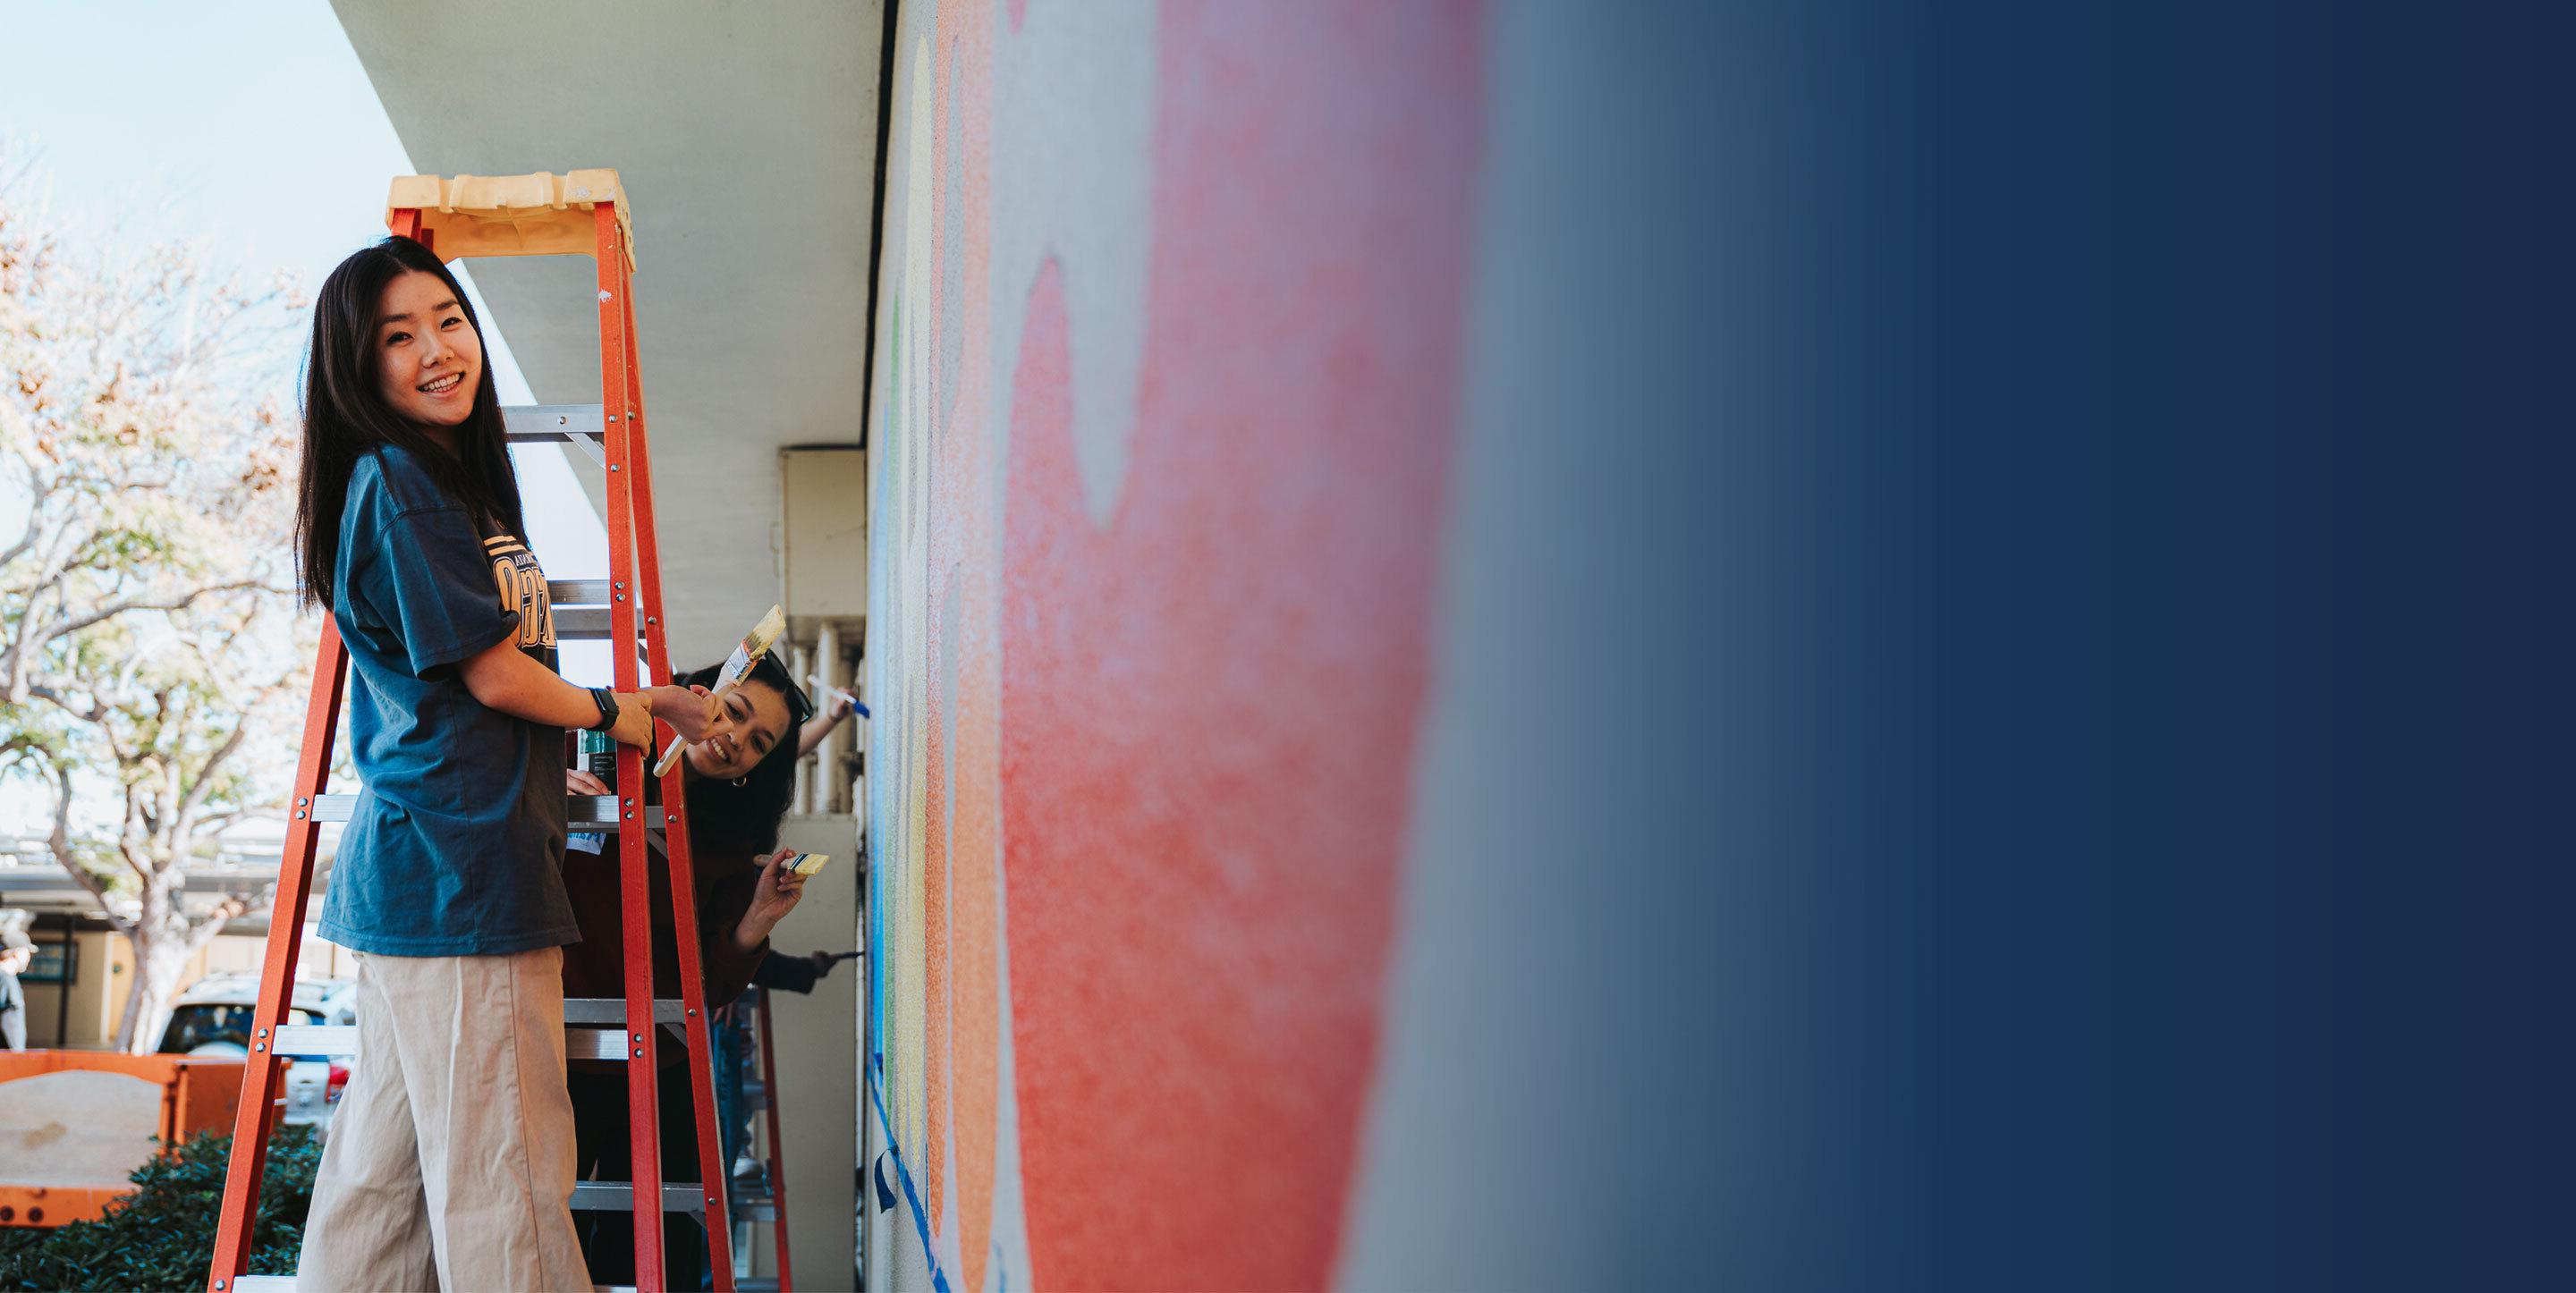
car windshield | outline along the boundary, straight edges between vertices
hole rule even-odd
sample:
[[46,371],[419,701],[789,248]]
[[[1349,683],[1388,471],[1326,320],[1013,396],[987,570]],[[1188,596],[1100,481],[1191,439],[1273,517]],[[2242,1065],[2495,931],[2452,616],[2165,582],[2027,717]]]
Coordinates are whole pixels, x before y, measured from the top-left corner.
[[[177,1006],[157,1050],[166,1054],[187,1054],[206,1044],[229,1043],[247,1050],[256,1006],[245,1004],[202,1003]],[[316,1023],[314,1012],[295,1008],[291,1014],[298,1023]]]

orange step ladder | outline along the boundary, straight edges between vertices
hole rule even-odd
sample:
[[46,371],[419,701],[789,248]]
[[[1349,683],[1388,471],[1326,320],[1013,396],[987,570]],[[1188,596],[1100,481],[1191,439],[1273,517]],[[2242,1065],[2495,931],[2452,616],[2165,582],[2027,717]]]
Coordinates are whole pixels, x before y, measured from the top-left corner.
[[751,990],[756,999],[756,1009],[748,1013],[757,1035],[759,1082],[755,1092],[746,1090],[746,1096],[755,1095],[765,1123],[767,1148],[762,1174],[767,1196],[759,1201],[772,1224],[776,1272],[770,1279],[746,1279],[741,1282],[743,1293],[774,1289],[778,1293],[793,1293],[784,1182],[783,1142],[778,1105],[778,1079],[772,1033],[771,989],[758,987]]
[[[610,640],[616,691],[637,691],[640,665],[656,680],[670,678],[631,285],[634,263],[627,201],[613,169],[511,177],[396,178],[388,205],[388,227],[450,260],[489,256],[584,254],[596,260],[602,404],[506,408],[508,438],[512,443],[569,442],[605,465],[610,578],[550,582],[558,637]],[[679,764],[663,778],[663,808],[646,804],[644,752],[619,745],[615,796],[572,796],[567,815],[570,830],[616,834],[620,857],[625,997],[565,1001],[569,1057],[642,1061],[627,1064],[633,1182],[581,1182],[570,1201],[576,1210],[631,1210],[691,1212],[703,1219],[715,1289],[734,1290],[728,1164],[721,1164],[701,963],[690,848],[677,806],[686,803]],[[266,951],[250,1055],[244,1070],[219,1231],[206,1287],[212,1293],[287,1293],[292,1276],[251,1276],[246,1271],[274,1106],[271,1097],[292,1059],[356,1053],[355,1027],[292,1024],[288,1013],[321,823],[348,820],[356,797],[325,793],[349,658],[332,622],[325,617]],[[702,1184],[662,1184],[655,1047],[648,1036],[657,1025],[686,1036]],[[668,858],[681,994],[675,1001],[653,997],[648,847]],[[667,1288],[662,1226],[640,1216],[634,1226],[637,1288]]]

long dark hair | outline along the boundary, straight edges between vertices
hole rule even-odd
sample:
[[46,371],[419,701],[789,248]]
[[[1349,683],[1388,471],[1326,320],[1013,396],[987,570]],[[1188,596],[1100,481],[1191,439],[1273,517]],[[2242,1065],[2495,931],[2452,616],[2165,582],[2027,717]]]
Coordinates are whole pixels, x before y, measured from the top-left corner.
[[[445,265],[423,245],[403,237],[389,237],[350,255],[324,281],[315,304],[313,331],[305,368],[301,481],[295,527],[302,587],[306,604],[331,607],[342,513],[352,472],[363,455],[387,444],[408,450],[444,491],[467,507],[481,529],[496,525],[524,538],[522,504],[506,442],[505,426],[491,364],[491,348],[469,299]],[[483,343],[484,357],[469,417],[454,430],[455,455],[442,451],[417,424],[395,412],[382,395],[374,346],[376,313],[387,285],[405,272],[433,273],[454,294],[467,322]]]
[[[745,679],[772,687],[784,697],[789,721],[776,746],[743,777],[743,785],[698,776],[687,781],[688,809],[694,820],[690,833],[692,848],[712,853],[766,854],[777,847],[778,829],[793,796],[800,730],[811,715],[810,704],[775,656],[758,661]],[[721,666],[709,666],[681,676],[677,684],[714,686]]]

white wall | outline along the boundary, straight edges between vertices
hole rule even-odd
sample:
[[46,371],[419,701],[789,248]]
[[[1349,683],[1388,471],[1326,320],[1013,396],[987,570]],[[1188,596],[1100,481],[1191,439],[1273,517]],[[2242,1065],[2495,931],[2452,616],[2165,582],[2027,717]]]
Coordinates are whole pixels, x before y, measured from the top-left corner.
[[[791,1257],[796,1288],[823,1292],[854,1289],[854,1159],[857,1143],[858,1075],[852,1060],[857,1048],[856,1024],[865,980],[861,961],[837,965],[810,996],[778,992],[772,998]],[[782,831],[781,845],[831,855],[829,866],[806,883],[805,898],[772,935],[772,949],[788,955],[857,949],[862,944],[857,925],[862,868],[858,864],[855,818],[838,815],[790,818]]]

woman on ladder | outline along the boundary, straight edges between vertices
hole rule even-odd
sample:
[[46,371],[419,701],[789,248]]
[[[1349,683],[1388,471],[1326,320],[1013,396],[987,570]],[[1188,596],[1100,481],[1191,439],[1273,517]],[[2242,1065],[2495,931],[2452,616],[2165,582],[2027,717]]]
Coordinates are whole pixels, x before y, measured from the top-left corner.
[[328,609],[351,657],[349,748],[364,789],[341,840],[321,920],[321,936],[359,953],[356,995],[360,1051],[316,1177],[297,1278],[308,1289],[588,1289],[568,1203],[574,1180],[574,1123],[566,1089],[560,950],[578,934],[560,874],[565,852],[564,729],[590,727],[650,750],[657,716],[690,740],[720,739],[732,726],[703,695],[673,686],[626,694],[576,687],[557,677],[550,598],[526,534],[501,411],[473,310],[451,273],[424,246],[396,236],[349,256],[322,285],[307,364],[297,552],[306,598]]

